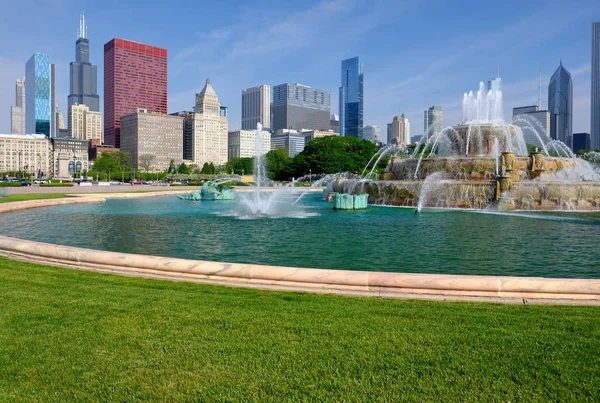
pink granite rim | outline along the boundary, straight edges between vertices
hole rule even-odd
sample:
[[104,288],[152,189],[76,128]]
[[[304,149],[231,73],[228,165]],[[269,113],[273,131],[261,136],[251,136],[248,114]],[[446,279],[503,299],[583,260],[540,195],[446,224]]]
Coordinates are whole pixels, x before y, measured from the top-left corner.
[[[219,262],[123,253],[65,246],[19,239],[0,235],[0,256],[42,264],[113,273],[123,275],[239,286],[282,290],[320,292],[406,298],[415,297],[433,299],[488,300],[496,302],[524,302],[529,299],[557,303],[571,303],[600,305],[600,279],[576,279],[529,277],[402,273],[320,269]],[[164,192],[89,195],[59,199],[46,199],[0,204],[0,213],[38,207],[45,207],[77,203],[100,202],[113,197],[148,197],[165,194]]]

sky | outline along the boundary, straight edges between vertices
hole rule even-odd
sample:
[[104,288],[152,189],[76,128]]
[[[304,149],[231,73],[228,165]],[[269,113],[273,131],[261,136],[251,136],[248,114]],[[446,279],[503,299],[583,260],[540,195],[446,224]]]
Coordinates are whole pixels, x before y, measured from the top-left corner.
[[229,108],[229,130],[239,129],[241,124],[241,90],[262,84],[299,83],[331,92],[331,113],[338,114],[338,89],[340,85],[341,60],[359,55],[364,67],[364,125],[380,125],[384,137],[387,123],[396,115],[405,114],[411,123],[411,136],[423,134],[423,111],[434,104],[444,108],[444,126],[458,124],[462,119],[462,93],[478,89],[478,83],[496,76],[498,68],[503,82],[505,119],[510,120],[513,107],[537,104],[539,73],[542,77],[543,108],[547,109],[548,81],[560,62],[572,73],[574,132],[590,132],[591,23],[600,19],[600,1],[471,1],[334,0],[287,2],[266,0],[203,2],[196,1],[116,0],[3,0],[0,30],[0,133],[10,133],[10,106],[14,104],[14,82],[23,75],[25,63],[34,52],[46,53],[56,65],[56,99],[65,117],[69,84],[69,63],[73,61],[80,13],[85,12],[92,63],[98,65],[98,89],[103,105],[103,45],[116,36],[168,49],[169,77],[168,108],[170,112],[192,109],[195,93],[200,92],[209,77],[221,103]]

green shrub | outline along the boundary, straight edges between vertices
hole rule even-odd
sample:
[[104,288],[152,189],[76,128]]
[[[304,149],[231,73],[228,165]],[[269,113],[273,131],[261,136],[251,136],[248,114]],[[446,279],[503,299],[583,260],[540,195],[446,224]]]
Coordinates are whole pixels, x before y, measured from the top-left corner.
[[171,183],[170,186],[188,186],[188,184],[176,183]]
[[200,181],[196,181],[192,182],[187,182],[188,186],[201,186],[206,182]]
[[40,183],[40,187],[73,187],[73,184],[71,183],[63,183],[51,182],[53,183],[41,184]]
[[19,182],[0,182],[0,187],[21,187],[21,183]]

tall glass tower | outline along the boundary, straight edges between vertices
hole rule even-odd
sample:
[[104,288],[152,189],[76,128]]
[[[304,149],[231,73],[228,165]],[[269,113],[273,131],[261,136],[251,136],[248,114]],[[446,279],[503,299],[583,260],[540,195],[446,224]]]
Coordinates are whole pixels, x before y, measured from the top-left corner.
[[363,139],[363,67],[358,56],[354,58],[343,60],[341,66],[341,86],[339,89],[339,124],[341,136],[351,136]]
[[44,54],[36,53],[27,61],[25,68],[26,73],[25,80],[26,84],[25,88],[26,114],[26,133],[31,134],[43,134],[50,138],[51,132],[51,116],[53,109],[51,105],[52,92],[51,81],[51,69],[49,56]]
[[571,74],[563,67],[561,59],[560,65],[551,77],[548,89],[548,109],[550,113],[550,138],[560,140],[572,149],[572,136],[573,132],[572,123],[573,93]]
[[97,93],[97,66],[90,63],[89,54],[89,40],[87,37],[87,29],[85,25],[85,17],[81,14],[78,38],[76,42],[76,60],[70,63],[70,93],[68,97],[68,111],[73,104],[82,104],[88,106],[90,111],[99,112],[99,96]]
[[591,149],[600,149],[600,21],[592,23],[592,61],[591,94]]

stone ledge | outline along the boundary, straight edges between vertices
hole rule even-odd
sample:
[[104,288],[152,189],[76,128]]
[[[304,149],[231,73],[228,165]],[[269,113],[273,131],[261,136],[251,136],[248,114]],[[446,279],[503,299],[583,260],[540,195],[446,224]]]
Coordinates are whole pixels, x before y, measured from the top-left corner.
[[[128,276],[163,279],[265,289],[398,298],[412,298],[442,300],[473,300],[508,303],[523,303],[527,301],[535,303],[600,305],[600,279],[566,279],[496,276],[445,275],[317,269],[216,262],[131,254],[72,247],[23,240],[0,235],[0,256],[41,264],[110,273]],[[77,203],[102,202],[107,198],[147,197],[165,195],[165,191],[148,193],[110,194],[17,202],[0,205],[0,213],[24,209]]]

